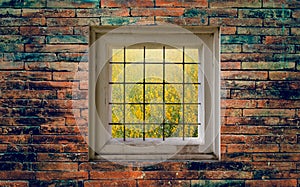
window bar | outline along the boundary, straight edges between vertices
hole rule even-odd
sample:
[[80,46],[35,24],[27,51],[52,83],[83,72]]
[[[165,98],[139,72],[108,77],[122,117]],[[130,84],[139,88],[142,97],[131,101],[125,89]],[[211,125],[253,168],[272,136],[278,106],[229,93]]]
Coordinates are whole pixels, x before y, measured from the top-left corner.
[[125,106],[126,101],[125,96],[126,96],[125,87],[126,83],[125,85],[125,80],[126,64],[126,55],[125,57],[126,53],[126,47],[124,47],[123,54],[124,52],[123,68],[123,84],[124,82],[123,87],[123,124],[124,122],[123,129],[123,133],[124,131],[123,137],[123,141],[127,140],[126,139],[126,135],[125,128],[126,130],[125,124],[126,114],[125,116],[126,107],[125,109],[126,104]]
[[185,116],[184,118],[185,114],[185,99],[184,101],[185,97],[185,65],[184,67],[185,59],[185,48],[183,45],[183,65],[182,63],[183,67],[183,91],[182,89],[183,96],[182,100],[183,108],[183,113],[182,111],[183,115],[183,140],[185,140]]
[[164,136],[165,132],[164,134],[165,128],[165,115],[166,117],[165,112],[165,46],[163,46],[163,142],[165,139],[165,134]]
[[145,71],[146,66],[145,68],[146,54],[146,46],[144,46],[144,52],[143,56],[144,54],[143,65],[143,141],[145,141],[145,111],[146,113],[145,108],[145,84],[146,74],[145,76],[146,70]]

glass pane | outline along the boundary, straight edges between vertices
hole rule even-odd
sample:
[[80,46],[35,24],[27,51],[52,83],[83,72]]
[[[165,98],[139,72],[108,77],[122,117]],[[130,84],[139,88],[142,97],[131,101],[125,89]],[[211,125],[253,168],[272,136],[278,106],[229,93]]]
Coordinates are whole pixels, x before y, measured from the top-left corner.
[[159,105],[149,104],[145,106],[146,116],[145,115],[146,121],[144,122],[149,123],[163,123],[163,105]]
[[179,64],[166,64],[165,67],[165,81],[169,83],[175,83],[173,82],[179,83],[183,82],[183,65]]
[[112,62],[124,62],[124,49],[122,48],[118,49],[112,49]]
[[163,82],[163,65],[157,64],[146,64],[145,67],[146,68],[145,71],[145,81],[148,82]]
[[200,62],[199,55],[199,50],[196,48],[185,48],[185,62],[192,63],[198,63]]
[[137,64],[132,64],[130,65],[126,64],[125,75],[125,82],[135,82],[133,83],[139,82],[143,82],[143,65]]
[[126,125],[125,128],[125,134],[126,138],[142,138],[143,136],[143,125]]
[[183,95],[183,87],[182,85],[174,84],[169,84],[165,85],[165,103],[182,103],[183,99],[182,97]]
[[182,122],[182,113],[183,115],[182,109],[183,105],[179,104],[174,105],[170,104],[166,104],[165,107],[165,123],[168,123],[177,124]]
[[135,62],[139,62],[143,63],[144,61],[144,50],[143,46],[136,46],[134,47],[125,49],[126,53],[125,52],[126,58],[126,63]]
[[112,82],[123,82],[124,80],[124,65],[120,64],[111,64],[112,74]]
[[163,62],[163,49],[161,45],[153,44],[149,44],[146,46],[145,57],[145,62]]
[[145,87],[145,102],[148,103],[162,103],[163,101],[163,86],[160,84],[146,84]]
[[148,138],[160,138],[164,137],[161,135],[163,134],[162,125],[148,124],[145,127],[145,137]]
[[142,123],[143,121],[143,105],[141,104],[127,104],[125,107],[125,123]]
[[184,108],[184,122],[187,123],[198,123],[199,119],[198,121],[198,105],[185,105]]
[[110,105],[111,107],[111,123],[123,123],[123,119],[124,115],[122,114],[124,114],[123,105]]
[[199,91],[198,93],[199,89],[198,91],[199,85],[197,84],[185,84],[184,93],[185,93],[184,98],[185,96],[184,101],[186,103],[198,103]]
[[[166,127],[169,128],[170,128],[172,132],[169,136],[166,137],[182,137],[183,135],[183,125],[181,124],[176,125],[176,124],[174,125],[170,125]],[[167,133],[164,134],[167,135]]]
[[[199,82],[198,78],[199,68],[199,64],[185,64],[185,82],[188,83],[197,83]],[[202,73],[201,71],[200,73]]]
[[173,62],[182,63],[183,61],[183,53],[182,49],[179,49],[166,47],[165,52],[165,62],[168,63]]
[[127,103],[143,103],[143,84],[126,84],[125,87],[125,94],[126,92],[125,101]]
[[124,89],[123,84],[112,84],[110,85],[111,89],[111,102],[114,103],[123,103],[124,95]]
[[184,132],[185,137],[198,137],[198,125],[193,124],[193,125],[186,124],[184,128],[185,129]]
[[122,125],[111,125],[111,130],[112,130],[111,134],[113,138],[123,138],[124,132],[123,128],[125,127]]

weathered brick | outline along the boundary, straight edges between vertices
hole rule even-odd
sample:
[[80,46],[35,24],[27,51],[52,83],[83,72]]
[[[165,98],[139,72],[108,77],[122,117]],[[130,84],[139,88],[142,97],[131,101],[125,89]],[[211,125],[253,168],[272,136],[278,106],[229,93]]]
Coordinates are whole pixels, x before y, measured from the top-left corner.
[[230,99],[226,100],[222,100],[221,102],[221,106],[225,108],[256,108],[257,102],[254,100],[249,100],[233,99]]
[[224,53],[240,52],[242,51],[242,45],[238,44],[223,44],[225,45],[221,45],[221,52]]
[[295,8],[299,7],[299,1],[295,0],[286,1],[284,0],[272,1],[274,0],[263,0],[263,7],[266,8]]
[[[47,45],[49,44],[43,45],[28,44],[26,45],[25,46],[25,52],[84,52],[88,50],[88,46],[86,45],[79,45],[81,44],[75,45]],[[50,40],[50,43],[55,42],[53,43],[58,42],[58,41],[52,38],[52,40]]]
[[264,186],[297,186],[297,180],[295,179],[283,179],[281,180],[246,180],[245,182],[245,186],[261,187]]
[[177,187],[184,186],[190,186],[190,181],[188,180],[137,180],[137,185],[142,186],[173,186]]
[[74,88],[78,88],[78,83],[74,82],[65,82],[47,81],[32,81],[27,83],[29,89],[40,90],[48,90],[57,89]]
[[24,26],[20,27],[20,33],[23,35],[72,35],[73,33],[73,28],[71,27],[39,27]]
[[295,68],[295,63],[293,62],[242,62],[242,69],[262,70],[290,70]]
[[289,152],[293,153],[300,152],[300,145],[298,144],[280,144],[280,152]]
[[19,61],[57,61],[57,57],[56,54],[52,53],[17,53],[12,56],[12,60]]
[[263,23],[264,23],[264,26],[271,27],[281,27],[284,31],[285,27],[299,27],[300,25],[299,21],[298,19],[284,18],[280,19],[276,19],[266,18]]
[[256,87],[262,89],[269,89],[274,90],[278,89],[279,90],[283,90],[296,89],[296,90],[300,88],[300,81],[259,81],[257,82],[256,83]]
[[231,80],[222,80],[221,83],[221,88],[230,89],[255,89],[255,85],[256,86],[254,81],[247,81]]
[[19,62],[13,61],[7,62],[9,61],[1,61],[0,59],[0,70],[19,70],[24,69],[24,62]]
[[33,72],[15,71],[3,71],[1,72],[0,73],[0,78],[3,80],[7,80],[11,81],[12,80],[25,80],[23,81],[30,80],[51,80],[52,76],[50,72]]
[[45,26],[46,24],[46,19],[44,18],[2,18],[4,17],[0,18],[0,26],[32,26]]
[[[1,180],[17,180],[15,179],[20,180],[25,180],[23,179],[31,180],[35,179],[35,175],[34,172],[28,171],[0,171],[0,176]],[[18,184],[17,182],[16,184]]]
[[245,26],[262,26],[263,24],[263,20],[259,18],[218,18],[220,17],[216,18],[211,17],[213,18],[209,18],[209,22],[211,26]]
[[163,22],[165,22],[180,25],[193,26],[197,25],[199,26],[204,25],[208,25],[208,18],[205,16],[200,18],[198,17],[166,17],[156,17],[156,21]]
[[233,116],[237,117],[238,116],[242,116],[242,110],[240,109],[225,109],[227,110],[222,110],[221,116]]
[[291,35],[300,35],[300,28],[291,28]]
[[296,100],[284,100],[280,99],[282,100],[257,100],[257,108],[299,108],[300,106],[300,101]]
[[244,109],[243,111],[243,115],[246,116],[270,116],[289,117],[293,117],[295,114],[295,110],[289,109]]
[[222,35],[221,38],[221,43],[224,44],[242,44],[246,43],[250,44],[257,43],[261,43],[261,37],[259,36],[255,36],[239,35]]
[[101,17],[101,25],[121,25],[136,24],[140,23],[143,24],[150,23],[148,24],[153,24],[154,22],[154,18],[152,17],[108,17],[105,16]]
[[255,44],[244,44],[243,47],[243,52],[254,52],[271,53],[294,53],[295,51],[295,49],[293,45],[273,45]]
[[135,187],[136,185],[136,181],[134,180],[86,180],[88,181],[84,181],[84,186],[88,187],[101,186],[107,186],[116,187],[120,186],[127,187]]
[[77,17],[98,17],[96,18],[103,16],[129,16],[129,9],[127,8],[104,8],[100,9],[77,9],[76,11]]
[[134,16],[182,16],[184,12],[184,8],[151,8],[135,8],[131,10],[131,15]]
[[300,80],[300,72],[289,72],[279,71],[275,71],[273,72],[269,72],[269,76],[271,80]]
[[232,9],[228,8],[224,9],[222,6],[222,8],[218,8],[208,9],[209,18],[210,17],[227,17],[225,18],[232,17],[237,17],[238,13],[237,9]]
[[45,18],[52,17],[75,17],[75,10],[57,9],[22,9],[22,17],[36,17],[34,18],[41,17],[47,17]]
[[253,173],[252,172],[240,171],[204,171],[203,174],[206,179],[233,179],[231,178],[240,179],[252,179],[253,175]]
[[19,28],[17,27],[0,27],[0,35],[15,35],[20,34]]
[[4,9],[0,9],[0,17],[17,17],[21,16],[21,9],[6,8]]
[[266,35],[270,36],[285,35],[289,35],[289,29],[275,28],[267,28],[261,27],[257,28],[249,27],[238,27],[237,32],[238,34],[247,35]]
[[252,8],[260,8],[261,6],[261,0],[254,0],[248,1],[246,2],[242,0],[234,1],[225,1],[212,0],[209,4],[211,8],[229,8],[240,7],[245,8],[243,7]]
[[227,150],[229,153],[238,152],[248,152],[252,153],[259,152],[279,152],[279,145],[277,144],[230,144],[228,145],[227,146]]
[[80,35],[88,37],[89,35],[89,27],[87,26],[83,26],[81,27],[74,27],[74,34],[76,35]]
[[90,179],[143,179],[145,175],[148,175],[140,171],[91,171],[90,174]]
[[76,72],[78,69],[78,64],[73,62],[26,62],[25,64],[25,68],[26,70],[41,71],[67,71]]
[[60,36],[47,36],[46,38],[46,42],[50,44],[86,44],[88,43],[87,38],[88,37],[77,35],[64,35]]
[[88,159],[87,153],[37,153],[37,161],[42,162],[48,161],[48,162],[52,161],[63,162],[68,162],[73,161],[71,162],[80,161],[87,161]]
[[240,79],[245,80],[262,80],[267,79],[268,75],[268,72],[264,71],[259,71],[253,72],[255,71],[250,72],[242,71],[223,71],[221,74],[222,78],[225,79],[232,79],[236,80]]
[[95,8],[99,6],[99,0],[83,0],[85,1],[77,0],[66,0],[62,1],[52,0],[47,0],[47,8]]
[[31,7],[36,8],[40,8],[45,7],[46,3],[46,0],[42,0],[38,1],[30,0],[17,1],[13,0],[2,0],[0,3],[0,7],[6,7],[11,8],[9,7],[20,8],[29,8]]
[[87,62],[88,60],[87,61],[88,54],[86,53],[59,53],[58,56],[58,60],[61,61],[77,62]]
[[84,26],[95,25],[99,25],[100,23],[100,19],[98,18],[47,18],[47,26],[57,26],[55,27],[62,26]]
[[245,184],[246,183],[242,180],[192,180],[191,182],[191,186],[205,187],[206,186],[244,186]]
[[28,99],[33,98],[33,94],[36,98],[46,98],[50,99],[52,98],[56,98],[56,91],[54,90],[42,90],[44,91],[38,90],[40,91],[32,90],[21,90],[23,91],[15,90],[3,90],[0,94],[0,98],[5,98],[12,99],[12,98],[16,99],[20,98],[21,99]]
[[[250,53],[252,54],[244,53],[228,53],[224,54],[221,54],[221,62],[250,62],[263,61],[267,59],[270,55],[271,54],[257,53]],[[274,59],[269,59],[272,60]]]
[[239,17],[246,18],[275,18],[279,19],[282,18],[286,18],[291,17],[291,12],[293,12],[289,9],[239,9]]

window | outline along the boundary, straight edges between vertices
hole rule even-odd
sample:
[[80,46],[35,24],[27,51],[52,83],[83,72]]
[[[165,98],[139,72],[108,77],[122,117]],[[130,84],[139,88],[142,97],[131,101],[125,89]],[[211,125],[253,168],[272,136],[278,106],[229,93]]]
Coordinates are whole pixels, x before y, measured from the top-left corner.
[[90,159],[130,160],[146,160],[153,159],[157,160],[174,159],[220,159],[219,114],[219,66],[218,62],[219,54],[219,29],[208,27],[189,27],[183,28],[172,26],[127,26],[125,27],[91,27],[90,37],[89,96],[89,131]]

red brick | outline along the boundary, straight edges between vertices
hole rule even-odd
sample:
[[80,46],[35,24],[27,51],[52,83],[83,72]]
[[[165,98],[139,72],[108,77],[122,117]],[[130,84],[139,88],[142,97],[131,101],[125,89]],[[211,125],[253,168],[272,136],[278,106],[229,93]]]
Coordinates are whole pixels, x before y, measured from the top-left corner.
[[252,54],[246,53],[228,53],[226,54],[221,54],[221,62],[251,62],[264,61],[268,56],[268,54],[260,53],[250,53]]
[[252,162],[251,164],[253,169],[256,170],[287,170],[287,171],[296,169],[296,163],[294,162]]
[[255,108],[257,104],[258,103],[254,100],[243,100],[229,99],[231,100],[227,99],[229,100],[222,100],[221,102],[221,106],[225,108],[244,108],[242,109],[247,108]]
[[0,95],[1,98],[5,98],[12,99],[10,98],[19,99],[30,99],[34,98],[43,99],[55,98],[56,96],[56,91],[54,90],[39,90],[41,91],[33,90],[21,90],[23,91],[15,90],[5,90],[1,92]]
[[[8,145],[9,144],[2,144],[1,142],[0,147],[0,152],[6,152]],[[2,130],[0,132],[3,133]]]
[[199,19],[198,17],[167,17],[157,16],[156,19],[156,21],[161,22],[165,22],[173,24],[189,26],[196,25],[201,26],[205,25],[208,25],[208,19],[207,17],[203,17]]
[[261,0],[257,0],[245,1],[241,0],[235,1],[237,0],[223,1],[219,1],[213,0],[215,1],[211,1],[209,4],[211,8],[233,8],[237,7],[248,8],[260,8],[261,6]]
[[46,135],[46,134],[50,135],[48,134],[68,134],[70,135],[75,134],[79,134],[80,132],[77,126],[59,126],[41,125],[41,133]]
[[272,72],[274,71],[270,72],[269,71],[269,76],[271,80],[300,80],[300,72],[290,72],[276,71]]
[[78,169],[78,163],[71,163],[55,162],[48,162],[50,163],[44,162],[37,162],[39,163],[34,163],[39,171],[77,171]]
[[300,36],[266,36],[265,39],[264,43],[268,45],[273,44],[277,44],[279,45],[286,44],[284,45],[289,44],[294,44],[298,43],[296,41],[300,40]]
[[300,145],[298,144],[280,144],[280,152],[288,152],[293,153],[300,152]]
[[5,135],[1,134],[0,137],[0,139],[1,143],[5,143],[20,144],[26,144],[30,142],[31,140],[31,135]]
[[82,90],[87,90],[88,88],[88,81],[80,81],[79,89],[80,88]]
[[276,186],[280,187],[278,186],[297,186],[297,180],[295,179],[284,179],[280,180],[246,180],[245,184],[246,186],[259,187],[263,187]]
[[268,72],[264,71],[250,71],[252,72],[246,71],[225,71],[221,72],[221,77],[224,79],[231,79],[238,80],[236,79],[253,80],[262,80],[267,79],[268,75]]
[[236,29],[237,31],[236,27],[221,27],[221,33],[225,35],[226,34],[230,35],[235,34],[236,34]]
[[25,65],[25,69],[28,70],[32,70],[37,71],[35,70],[42,71],[69,71],[74,72],[78,70],[78,64],[73,62],[26,62]]
[[241,69],[241,62],[222,62],[221,65],[221,70],[237,70]]
[[171,6],[172,7],[208,7],[208,1],[206,0],[193,0],[189,1],[173,0],[156,0],[156,6],[163,7],[167,6],[167,7]]
[[29,182],[27,181],[0,181],[0,186],[11,187],[29,187]]
[[84,138],[80,135],[63,135],[59,134],[61,135],[33,135],[32,139],[33,143],[40,143],[38,144],[47,143],[58,143],[62,144],[73,143],[84,143]]
[[0,18],[0,26],[32,26],[45,26],[46,24],[46,19],[44,18]]
[[299,108],[300,106],[300,101],[298,100],[258,100],[257,103],[257,108],[288,108],[286,109]]
[[268,161],[285,162],[291,162],[295,161],[299,162],[300,160],[300,153],[275,153],[277,154],[271,153],[258,153],[253,155],[253,161]]
[[84,171],[70,172],[52,172],[48,171],[46,172],[42,172],[38,171],[40,172],[36,172],[36,179],[39,180],[63,180],[80,179],[88,179],[88,173]]
[[83,71],[81,72],[75,72],[77,73],[71,72],[53,72],[53,80],[87,80],[88,72],[83,72]]
[[9,71],[5,72],[0,72],[0,79],[5,80],[39,80],[51,80],[52,76],[50,72],[33,72],[15,71]]
[[182,16],[184,12],[184,8],[150,8],[138,8],[136,9],[132,9],[131,11],[131,15],[134,16]]
[[35,179],[35,173],[31,171],[0,171],[0,176],[1,180],[11,180],[15,179],[19,180],[26,179],[30,180]]
[[134,180],[89,180],[84,182],[84,186],[88,187],[101,186],[105,186],[118,187],[122,186],[123,187],[136,187],[136,181]]
[[126,1],[110,0],[104,0],[102,1],[101,2],[101,7],[152,7],[154,6],[153,1],[149,0],[142,0],[130,1]]
[[221,88],[232,89],[254,89],[255,87],[255,81],[246,81],[230,80],[222,80],[221,83]]
[[272,131],[272,129],[268,127],[260,126],[239,126],[235,125],[237,126],[221,126],[221,132],[225,134],[253,134],[262,135],[266,134],[271,131]]
[[48,81],[33,81],[31,82],[27,82],[29,88],[32,89],[39,89],[48,90],[55,89],[72,88],[78,88],[79,84],[76,82],[64,82]]
[[270,117],[271,116],[288,117],[293,117],[295,114],[295,110],[287,109],[244,109],[243,111],[243,115],[246,116],[266,116]]
[[279,152],[279,148],[278,144],[230,144],[228,145],[227,146],[227,152],[231,153],[236,152],[247,152],[251,153],[262,152]]
[[139,171],[91,171],[90,174],[90,179],[142,179],[144,176],[143,172]]
[[224,144],[232,144],[245,143],[245,136],[243,135],[222,135],[221,138],[221,143]]
[[263,7],[274,8],[295,8],[299,7],[299,1],[297,0],[291,0],[287,2],[288,1],[283,0],[279,0],[275,1],[271,0],[263,0]]
[[23,35],[58,35],[56,34],[68,35],[73,34],[73,28],[71,27],[40,27],[30,26],[26,26],[24,27],[20,27],[20,33]]
[[60,90],[56,93],[58,94],[58,99],[87,99],[88,95],[88,91],[86,90]]

